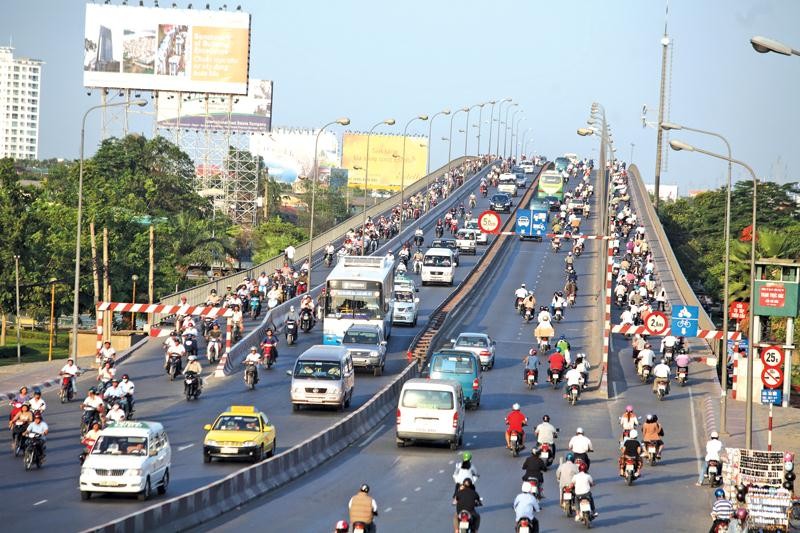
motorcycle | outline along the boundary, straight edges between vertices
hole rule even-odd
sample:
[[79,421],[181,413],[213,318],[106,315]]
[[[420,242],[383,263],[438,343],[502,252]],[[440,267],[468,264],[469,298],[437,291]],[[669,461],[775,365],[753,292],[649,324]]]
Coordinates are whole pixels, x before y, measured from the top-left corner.
[[656,394],[660,402],[661,401],[665,398],[664,397],[668,395],[668,392],[667,387],[668,389],[667,383],[663,382],[659,382],[657,385],[656,390]]
[[538,521],[535,517],[533,518],[527,517],[523,517],[516,523],[516,533],[529,533],[532,531],[538,531]]
[[296,295],[298,295],[306,293],[308,289],[307,283],[304,281],[298,281],[296,287]]
[[669,366],[672,362],[674,357],[674,347],[665,347],[664,354],[664,358]]
[[91,453],[91,449],[96,441],[93,439],[84,438],[81,442],[84,446],[84,451],[80,454],[79,459],[81,466],[85,461],[86,457]]
[[22,454],[25,448],[25,443],[26,439],[24,434],[28,425],[27,423],[17,421],[12,429],[12,449],[16,457]]
[[419,275],[421,272],[422,264],[422,260],[416,259],[418,260],[414,260],[413,267],[413,271],[415,275]]
[[61,382],[61,386],[59,394],[60,400],[62,404],[68,401],[72,401],[74,397],[74,392],[73,387],[72,380],[71,376],[62,376]]
[[560,322],[563,318],[563,312],[561,308],[560,307],[555,309],[554,314],[554,319],[556,322]]
[[575,405],[579,399],[580,393],[580,385],[571,385],[569,388],[565,397],[570,403],[571,405]]
[[24,455],[24,460],[25,470],[28,471],[32,469],[34,464],[40,469],[44,459],[44,443],[41,436],[37,434],[27,437],[27,438]]
[[512,431],[509,438],[511,455],[516,458],[519,454],[519,452],[522,448],[521,437],[517,431]]
[[568,293],[567,299],[568,305],[571,307],[575,306],[576,296],[574,292],[569,294]]
[[557,241],[553,240],[555,241],[551,241],[551,248],[554,253],[558,253],[560,251],[561,247],[561,241]]
[[591,521],[594,519],[592,514],[591,507],[591,503],[588,497],[579,497],[578,510],[580,514],[581,521],[587,528],[591,528]]
[[486,186],[482,186],[481,188],[480,186],[480,192],[483,198],[486,198],[488,193],[488,189]]
[[353,533],[364,533],[366,532],[368,527],[366,523],[361,521],[355,521],[357,522],[353,522]]
[[326,267],[330,267],[333,261],[333,254],[331,253],[325,253],[324,260]]
[[217,338],[209,340],[207,347],[207,358],[210,364],[216,364],[220,359],[220,355],[222,347],[221,339]]
[[274,346],[270,344],[262,344],[262,354],[267,368],[270,369],[275,362],[277,357],[276,350]]
[[241,326],[239,322],[235,322],[233,328],[233,339],[234,343],[238,342],[241,338],[242,333]]
[[681,386],[685,386],[686,383],[688,379],[688,368],[686,367],[678,367],[677,372],[677,381],[679,382]]
[[520,297],[515,297],[515,302],[514,307],[515,305],[515,310],[520,314],[522,314],[524,309],[522,305],[524,298]]
[[630,486],[633,482],[638,476],[636,461],[636,459],[625,456],[623,463],[623,476],[627,485]]
[[556,389],[560,383],[562,378],[560,370],[553,370],[555,371],[550,371],[550,381],[554,389]]
[[255,320],[260,315],[261,307],[261,302],[259,297],[255,296],[250,298],[249,303],[250,319]]
[[312,329],[313,325],[312,314],[310,310],[305,309],[301,312],[300,321],[300,327],[306,334]]
[[414,242],[417,247],[422,247],[424,242],[424,237],[421,235],[415,235],[414,238]]
[[200,393],[200,379],[198,375],[194,372],[186,372],[184,379],[184,391],[187,401],[191,401],[193,399],[197,399]]
[[657,453],[657,446],[655,442],[645,442],[644,446],[651,466],[655,466],[658,460]]
[[95,409],[84,409],[81,421],[81,427],[80,432],[82,437],[86,434],[95,422],[101,422],[101,418],[99,412]]
[[258,380],[256,364],[251,362],[246,365],[244,377],[244,381],[249,389],[253,391]]
[[540,448],[540,457],[545,464],[545,472],[553,463],[555,458],[555,454],[551,452],[551,445],[547,443],[541,443]]
[[572,516],[573,512],[573,488],[570,484],[562,488],[561,496],[560,501],[560,505],[566,516],[568,517]]
[[650,365],[644,365],[642,368],[640,375],[640,379],[642,383],[646,383],[649,381],[651,370],[652,370]]
[[620,309],[624,307],[624,304],[625,296],[621,294],[617,294],[615,300],[615,301],[617,308],[621,308]]
[[526,384],[529,390],[533,390],[538,379],[538,371],[534,369],[526,369]]
[[190,334],[184,336],[183,344],[187,355],[197,355],[198,352],[197,341],[194,335]]
[[459,533],[473,533],[473,520],[474,518],[470,512],[466,510],[462,510],[458,512],[457,517],[458,529]]
[[709,484],[713,487],[718,487],[722,482],[721,465],[719,461],[711,459],[707,463],[706,478]]
[[525,308],[524,313],[524,319],[526,323],[530,323],[533,320],[534,316],[534,309],[532,308]]
[[437,225],[435,228],[435,232],[436,238],[442,238],[444,231],[444,227],[442,226]]
[[286,336],[287,344],[292,345],[294,344],[297,338],[297,322],[292,319],[287,320],[285,325],[286,329]]
[[177,354],[169,355],[169,359],[167,372],[170,378],[170,381],[174,381],[175,377],[181,373],[182,363],[181,356]]

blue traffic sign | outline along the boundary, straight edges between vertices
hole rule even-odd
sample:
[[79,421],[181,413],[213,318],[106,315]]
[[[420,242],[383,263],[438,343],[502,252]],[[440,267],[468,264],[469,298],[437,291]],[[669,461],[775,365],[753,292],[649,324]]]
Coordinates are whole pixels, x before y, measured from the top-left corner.
[[728,356],[732,357],[734,353],[734,348],[738,346],[739,357],[747,357],[749,350],[749,340],[745,338],[734,341],[733,339],[728,339],[727,343],[728,349]]
[[772,404],[778,406],[782,405],[782,389],[770,389],[764,388],[761,392],[761,404],[766,405]]
[[671,333],[676,336],[693,337],[697,336],[699,315],[699,308],[695,306],[680,305],[672,305],[671,324]]

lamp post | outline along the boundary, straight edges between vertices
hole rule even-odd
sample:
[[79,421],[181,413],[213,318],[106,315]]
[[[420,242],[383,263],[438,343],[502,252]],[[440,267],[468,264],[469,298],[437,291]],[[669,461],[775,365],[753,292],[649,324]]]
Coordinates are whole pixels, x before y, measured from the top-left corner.
[[464,156],[467,156],[468,147],[469,129],[469,117],[471,110],[477,107],[483,107],[484,103],[479,103],[481,104],[476,104],[465,108],[466,112],[465,131]]
[[367,213],[368,189],[369,154],[370,139],[373,131],[378,127],[385,124],[390,126],[395,124],[395,121],[392,117],[381,121],[372,126],[367,135],[366,157],[365,168],[364,195],[362,238],[362,255],[366,255],[364,243],[364,238],[366,235]]
[[526,155],[527,150],[526,149],[526,137],[528,133],[532,131],[533,127],[530,127],[523,131],[521,142],[522,155]]
[[773,52],[788,56],[793,55],[800,56],[800,50],[794,49],[789,46],[775,40],[761,36],[753,36],[750,40],[752,46],[756,52],[763,53]]
[[721,383],[722,387],[721,402],[721,416],[720,433],[727,434],[727,423],[726,419],[727,411],[727,365],[728,361],[727,352],[727,334],[729,326],[729,278],[730,256],[730,228],[731,206],[732,153],[729,141],[718,133],[668,122],[663,122],[660,127],[665,130],[684,130],[703,134],[715,137],[723,141],[727,149],[728,165],[726,188],[726,205],[724,229],[725,240],[724,259],[724,288],[723,319],[722,329],[724,333],[722,341],[721,352],[722,363],[721,368]]
[[403,146],[401,170],[400,202],[400,218],[398,226],[398,233],[402,232],[403,216],[404,194],[405,170],[406,153],[407,131],[410,124],[416,120],[427,121],[429,117],[426,115],[419,115],[410,119],[406,124],[403,131]]
[[506,153],[506,148],[508,139],[509,121],[508,122],[509,117],[509,113],[512,107],[517,107],[519,104],[515,102],[509,105],[506,109],[506,112],[503,124],[504,125],[503,134],[504,134],[503,139],[503,155],[505,159]]
[[489,103],[491,104],[491,108],[490,115],[488,123],[489,123],[489,137],[488,142],[487,153],[491,153],[492,139],[493,123],[494,117],[493,119],[494,108],[498,101],[496,100],[491,100]]
[[318,152],[318,147],[319,139],[322,133],[326,128],[335,124],[346,126],[350,124],[350,119],[346,117],[342,117],[326,124],[321,127],[318,132],[315,139],[314,157],[313,176],[310,215],[309,230],[309,245],[308,260],[309,269],[307,274],[308,278],[307,283],[307,287],[312,287],[311,280],[313,265],[312,258],[313,254],[314,238],[315,202],[316,185],[319,177]]
[[451,161],[453,130],[453,121],[458,112],[462,112],[462,111],[466,112],[470,108],[464,107],[465,108],[458,109],[451,114],[450,125],[450,131],[448,141],[449,139],[448,152],[448,168],[447,172],[449,178],[451,169]]
[[78,341],[79,301],[80,279],[81,228],[82,212],[82,200],[85,134],[85,125],[87,116],[91,111],[102,108],[134,105],[142,107],[146,105],[147,101],[143,99],[136,99],[129,101],[103,104],[90,107],[84,114],[82,120],[80,144],[80,156],[78,190],[77,221],[76,230],[75,273],[73,297],[73,315],[72,334],[73,338],[72,355],[77,363],[78,351]]
[[633,159],[634,153],[635,143],[631,142],[630,144],[631,148],[631,153],[630,157],[629,164],[632,164],[633,163]]
[[15,281],[16,291],[16,337],[17,359],[17,364],[21,363],[21,331],[20,310],[19,275],[19,262],[20,256],[16,254],[13,256],[15,263],[15,275],[16,283]]
[[485,102],[478,105],[479,109],[479,116],[477,126],[478,130],[477,137],[477,150],[476,155],[480,157],[481,154],[480,149],[480,142],[482,123],[482,111],[484,106],[488,104],[494,102]]
[[[138,275],[134,274],[131,276],[132,284],[132,303],[136,304],[136,283],[138,280]],[[131,327],[134,332],[136,329],[135,317],[136,313],[132,311],[131,316]]]
[[519,128],[522,122],[525,121],[524,111],[522,111],[519,116],[519,120],[514,124],[512,116],[512,125],[511,148],[511,153],[514,158],[518,159],[518,147],[515,151],[515,147],[519,144]]
[[[746,407],[745,434],[746,441],[745,448],[752,448],[753,385],[754,360],[756,347],[755,330],[755,283],[756,241],[757,203],[757,178],[752,168],[744,162],[719,154],[701,149],[677,140],[670,140],[670,147],[677,151],[683,150],[696,152],[742,166],[750,173],[753,183],[751,223],[752,228],[751,237],[750,280],[750,308],[749,319],[750,353],[747,360]],[[724,341],[727,345],[727,329],[723,333]],[[726,345],[724,353],[728,353]]]
[[441,111],[436,113],[430,117],[429,126],[428,144],[427,165],[426,169],[427,177],[427,189],[430,189],[430,175],[431,171],[430,166],[431,151],[432,145],[432,128],[433,122],[436,117],[440,115],[450,115],[451,112],[450,109],[445,109]]
[[497,117],[498,124],[496,144],[496,148],[495,155],[499,157],[500,150],[499,152],[500,136],[500,127],[501,125],[500,116],[502,112],[502,107],[503,103],[510,102],[513,100],[509,97],[503,99],[499,102],[498,109],[498,119]]
[[49,283],[51,287],[51,304],[50,323],[49,338],[48,361],[52,361],[52,357],[54,341],[55,323],[55,284],[59,281],[55,278],[50,278]]
[[[518,123],[514,123],[519,113],[521,121],[523,114],[524,116],[524,111],[520,109],[516,109],[511,115],[511,120],[510,125],[507,125],[506,141],[508,141],[508,155],[513,158],[514,150],[514,142],[516,129]],[[510,142],[508,138],[510,132]],[[505,143],[504,148],[505,150]]]

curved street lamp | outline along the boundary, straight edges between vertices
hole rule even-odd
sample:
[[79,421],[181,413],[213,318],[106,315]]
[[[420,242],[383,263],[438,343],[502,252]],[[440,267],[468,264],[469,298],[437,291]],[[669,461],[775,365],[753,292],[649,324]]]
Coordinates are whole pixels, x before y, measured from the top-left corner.
[[750,39],[751,44],[755,51],[762,53],[766,53],[773,52],[787,56],[794,55],[800,56],[800,51],[793,48],[778,41],[761,36],[755,36]]
[[499,151],[500,137],[500,127],[501,125],[500,116],[502,112],[502,104],[507,102],[511,102],[512,98],[508,97],[503,99],[499,102],[498,111],[498,119],[497,117],[498,125],[497,131],[496,148],[495,155],[499,157],[500,149]]
[[367,139],[365,169],[364,194],[364,205],[362,235],[362,255],[366,255],[364,243],[364,238],[366,234],[367,213],[368,189],[369,152],[370,140],[372,132],[378,127],[385,124],[391,126],[395,124],[395,119],[390,118],[381,121],[372,126],[368,132]]
[[412,118],[405,125],[403,133],[403,143],[402,162],[400,194],[400,219],[398,227],[398,233],[402,232],[403,216],[404,192],[405,169],[407,132],[409,125],[416,120],[427,121],[429,117],[426,115],[419,115]]
[[448,168],[447,172],[449,178],[451,170],[451,159],[453,131],[453,121],[458,112],[467,112],[469,108],[465,107],[464,108],[458,109],[451,114],[450,125],[450,129],[448,151]]

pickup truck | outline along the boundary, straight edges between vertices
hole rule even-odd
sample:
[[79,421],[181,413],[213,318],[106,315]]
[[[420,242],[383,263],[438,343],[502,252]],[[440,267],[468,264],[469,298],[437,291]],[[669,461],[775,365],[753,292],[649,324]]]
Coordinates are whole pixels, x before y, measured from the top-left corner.
[[476,235],[479,231],[463,228],[456,233],[456,243],[461,253],[476,255]]

